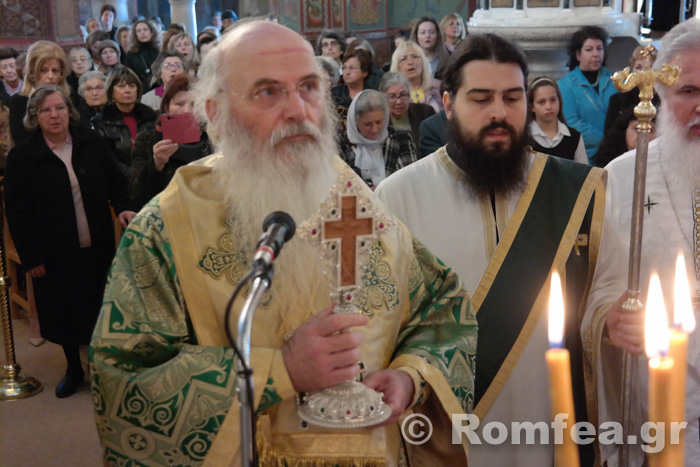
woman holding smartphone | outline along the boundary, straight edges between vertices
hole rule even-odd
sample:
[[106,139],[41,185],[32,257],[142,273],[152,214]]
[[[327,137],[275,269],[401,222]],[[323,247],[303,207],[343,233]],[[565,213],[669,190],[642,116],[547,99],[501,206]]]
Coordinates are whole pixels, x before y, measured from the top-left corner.
[[[213,153],[214,148],[206,132],[200,130],[199,140],[188,144],[179,144],[164,138],[160,125],[154,129],[138,134],[135,141],[132,156],[132,171],[130,179],[130,197],[141,206],[145,205],[148,201],[165,188],[172,178],[177,168]],[[194,96],[190,89],[190,78],[184,74],[173,78],[163,96],[161,103],[159,121],[164,114],[181,115],[193,112]]]

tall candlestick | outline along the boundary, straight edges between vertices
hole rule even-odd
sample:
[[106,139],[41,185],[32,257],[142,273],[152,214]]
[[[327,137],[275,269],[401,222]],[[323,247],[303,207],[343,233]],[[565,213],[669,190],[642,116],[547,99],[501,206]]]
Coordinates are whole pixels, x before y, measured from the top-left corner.
[[657,440],[656,444],[663,442],[663,448],[658,452],[649,454],[649,466],[654,467],[677,467],[676,459],[679,459],[678,445],[670,445],[670,423],[672,419],[673,409],[672,379],[674,363],[672,358],[668,356],[669,344],[669,336],[667,318],[658,274],[653,274],[650,283],[645,316],[645,340],[646,352],[649,358],[649,421],[663,424],[664,440]]
[[559,414],[568,414],[567,423],[562,445],[555,445],[555,467],[579,467],[579,461],[578,448],[571,436],[571,428],[575,424],[575,420],[569,352],[563,346],[564,310],[561,282],[558,273],[554,272],[552,276],[549,309],[549,331],[550,349],[545,353],[550,375],[550,391],[553,419]]

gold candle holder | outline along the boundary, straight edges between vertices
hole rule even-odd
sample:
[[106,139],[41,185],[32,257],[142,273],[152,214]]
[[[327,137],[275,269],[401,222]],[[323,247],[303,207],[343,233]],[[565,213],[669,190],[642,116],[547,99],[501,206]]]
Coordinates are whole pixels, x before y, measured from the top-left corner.
[[[2,370],[0,374],[0,400],[13,400],[30,397],[42,391],[42,384],[35,378],[21,374],[21,366],[16,362],[13,331],[8,298],[9,294],[10,278],[5,275],[5,265],[6,257],[4,245],[4,241],[0,241],[0,316],[4,354]],[[0,232],[3,232],[4,212],[4,205],[0,202]]]

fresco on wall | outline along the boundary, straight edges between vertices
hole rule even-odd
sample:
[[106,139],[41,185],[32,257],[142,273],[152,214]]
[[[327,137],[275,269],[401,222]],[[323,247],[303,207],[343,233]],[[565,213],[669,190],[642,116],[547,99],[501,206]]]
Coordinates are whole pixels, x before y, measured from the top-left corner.
[[240,0],[239,3],[239,9],[238,14],[241,18],[245,17],[256,16],[265,16],[271,13],[271,4],[270,0]]
[[513,8],[514,4],[513,0],[491,0],[491,8]]
[[530,8],[547,7],[559,7],[560,5],[560,0],[528,0],[526,5]]
[[0,0],[0,37],[25,38],[44,38],[49,37],[48,1],[40,0],[21,0]]
[[455,12],[459,12],[466,20],[467,8],[467,0],[399,0],[388,2],[388,28],[403,28],[407,27],[411,20],[425,16],[433,17],[439,22],[445,14]]
[[387,28],[386,20],[386,0],[350,0],[348,3],[348,17],[347,26],[348,30],[357,31],[383,30]]
[[327,28],[328,18],[327,4],[326,0],[303,0],[303,8],[302,12],[303,18],[303,27],[305,32],[314,31],[320,31]]
[[338,29],[342,30],[345,29],[344,24],[345,24],[344,17],[344,4],[343,0],[330,0],[330,29]]
[[279,19],[279,23],[296,31],[301,31],[301,24],[299,12],[300,5],[298,0],[271,0],[272,8],[271,15]]
[[574,6],[576,7],[597,6],[601,6],[601,0],[574,0]]

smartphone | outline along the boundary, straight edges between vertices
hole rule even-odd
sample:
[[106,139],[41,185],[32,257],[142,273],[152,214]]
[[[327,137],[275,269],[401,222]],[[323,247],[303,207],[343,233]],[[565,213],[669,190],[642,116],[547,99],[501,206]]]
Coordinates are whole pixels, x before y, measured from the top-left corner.
[[183,144],[192,143],[200,141],[201,134],[199,122],[195,118],[194,114],[190,113],[184,113],[180,114],[162,114],[160,125],[164,139],[168,139],[177,144]]

